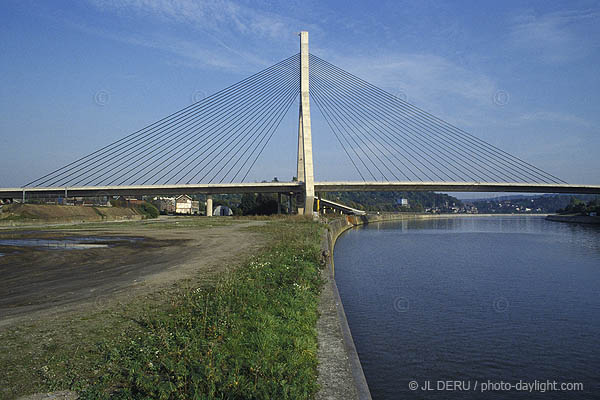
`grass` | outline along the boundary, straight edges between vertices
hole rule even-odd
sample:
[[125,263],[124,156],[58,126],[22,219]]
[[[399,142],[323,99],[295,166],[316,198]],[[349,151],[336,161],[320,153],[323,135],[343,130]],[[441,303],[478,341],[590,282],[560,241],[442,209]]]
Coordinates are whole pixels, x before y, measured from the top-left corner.
[[299,399],[312,398],[317,390],[317,310],[320,287],[320,225],[302,218],[275,218],[270,223],[252,228],[270,236],[272,244],[250,260],[222,275],[216,284],[206,285],[199,279],[181,283],[175,288],[99,309],[93,312],[6,330],[0,333],[1,351],[0,362],[7,367],[0,376],[0,386],[10,390],[0,393],[9,397],[32,392],[68,389],[79,391],[81,398],[198,399],[222,398],[233,399]]
[[1,217],[0,220],[1,221],[28,221],[32,219],[33,217],[28,216],[24,215],[19,215],[9,214],[9,215]]

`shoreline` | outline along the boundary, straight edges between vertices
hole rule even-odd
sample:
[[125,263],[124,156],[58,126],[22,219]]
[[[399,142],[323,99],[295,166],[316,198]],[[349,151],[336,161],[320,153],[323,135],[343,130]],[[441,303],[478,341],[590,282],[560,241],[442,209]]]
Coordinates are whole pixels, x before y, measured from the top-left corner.
[[368,214],[360,216],[348,215],[328,221],[321,245],[322,253],[326,263],[322,273],[325,284],[321,294],[319,309],[321,315],[318,321],[317,326],[319,345],[319,383],[321,387],[315,399],[341,398],[350,399],[371,400],[371,395],[354,342],[335,280],[335,271],[333,253],[337,239],[346,231],[357,226],[372,223],[388,222],[406,220],[415,220],[480,217],[521,217],[526,216],[547,217],[547,214],[455,214],[393,213],[385,214]]
[[583,224],[594,225],[600,225],[600,216],[595,216],[573,215],[547,215],[545,219],[549,221],[569,223]]

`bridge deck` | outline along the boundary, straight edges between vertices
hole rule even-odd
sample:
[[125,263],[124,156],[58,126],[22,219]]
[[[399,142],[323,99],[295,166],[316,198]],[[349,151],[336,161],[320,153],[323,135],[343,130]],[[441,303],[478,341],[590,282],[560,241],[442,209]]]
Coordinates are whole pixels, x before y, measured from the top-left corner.
[[[191,194],[224,194],[247,193],[300,193],[304,190],[302,183],[294,182],[265,182],[261,183],[211,184],[176,185],[144,185],[122,186],[48,187],[16,188],[0,188],[0,198],[21,198],[23,194],[37,196],[91,196],[114,195],[168,195]],[[449,192],[503,192],[536,193],[598,194],[600,194],[600,185],[542,184],[501,182],[499,183],[481,182],[358,182],[315,182],[315,192],[327,192],[392,191],[426,191]]]
[[600,185],[544,184],[532,183],[492,182],[410,182],[363,182],[358,181],[354,182],[315,182],[315,190],[319,192],[331,192],[344,191],[349,192],[372,191],[425,191],[448,192],[502,192],[537,193],[558,193],[581,194],[600,194]]
[[321,206],[326,206],[335,209],[340,210],[346,213],[357,215],[362,215],[366,214],[366,212],[361,210],[356,209],[346,205],[332,201],[327,199],[321,198],[320,200]]

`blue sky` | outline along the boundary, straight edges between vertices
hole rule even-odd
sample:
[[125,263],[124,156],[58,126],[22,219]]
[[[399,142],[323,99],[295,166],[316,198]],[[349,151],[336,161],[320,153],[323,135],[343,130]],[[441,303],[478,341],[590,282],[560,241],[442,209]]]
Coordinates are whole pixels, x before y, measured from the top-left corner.
[[[299,51],[297,31],[309,30],[311,52],[523,159],[571,183],[600,184],[600,73],[600,3],[591,1],[415,2],[275,1],[107,0],[34,2],[5,0],[0,6],[1,31],[0,54],[0,188],[21,185],[144,126]],[[250,181],[276,177],[288,181],[294,174],[298,113],[291,111],[249,177]],[[316,180],[359,180],[322,118],[313,106],[313,135]]]

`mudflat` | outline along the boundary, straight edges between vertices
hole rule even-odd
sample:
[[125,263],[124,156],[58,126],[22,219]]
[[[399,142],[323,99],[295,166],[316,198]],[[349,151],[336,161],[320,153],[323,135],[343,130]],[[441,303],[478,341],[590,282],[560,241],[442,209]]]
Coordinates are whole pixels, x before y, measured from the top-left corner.
[[265,244],[263,236],[247,228],[264,224],[264,221],[235,220],[231,218],[161,217],[155,220],[115,223],[100,223],[0,230],[0,272],[3,280],[0,286],[0,327],[11,325],[18,321],[33,319],[83,307],[103,307],[105,303],[164,287],[178,280],[191,278],[209,281],[226,268],[246,258]]

